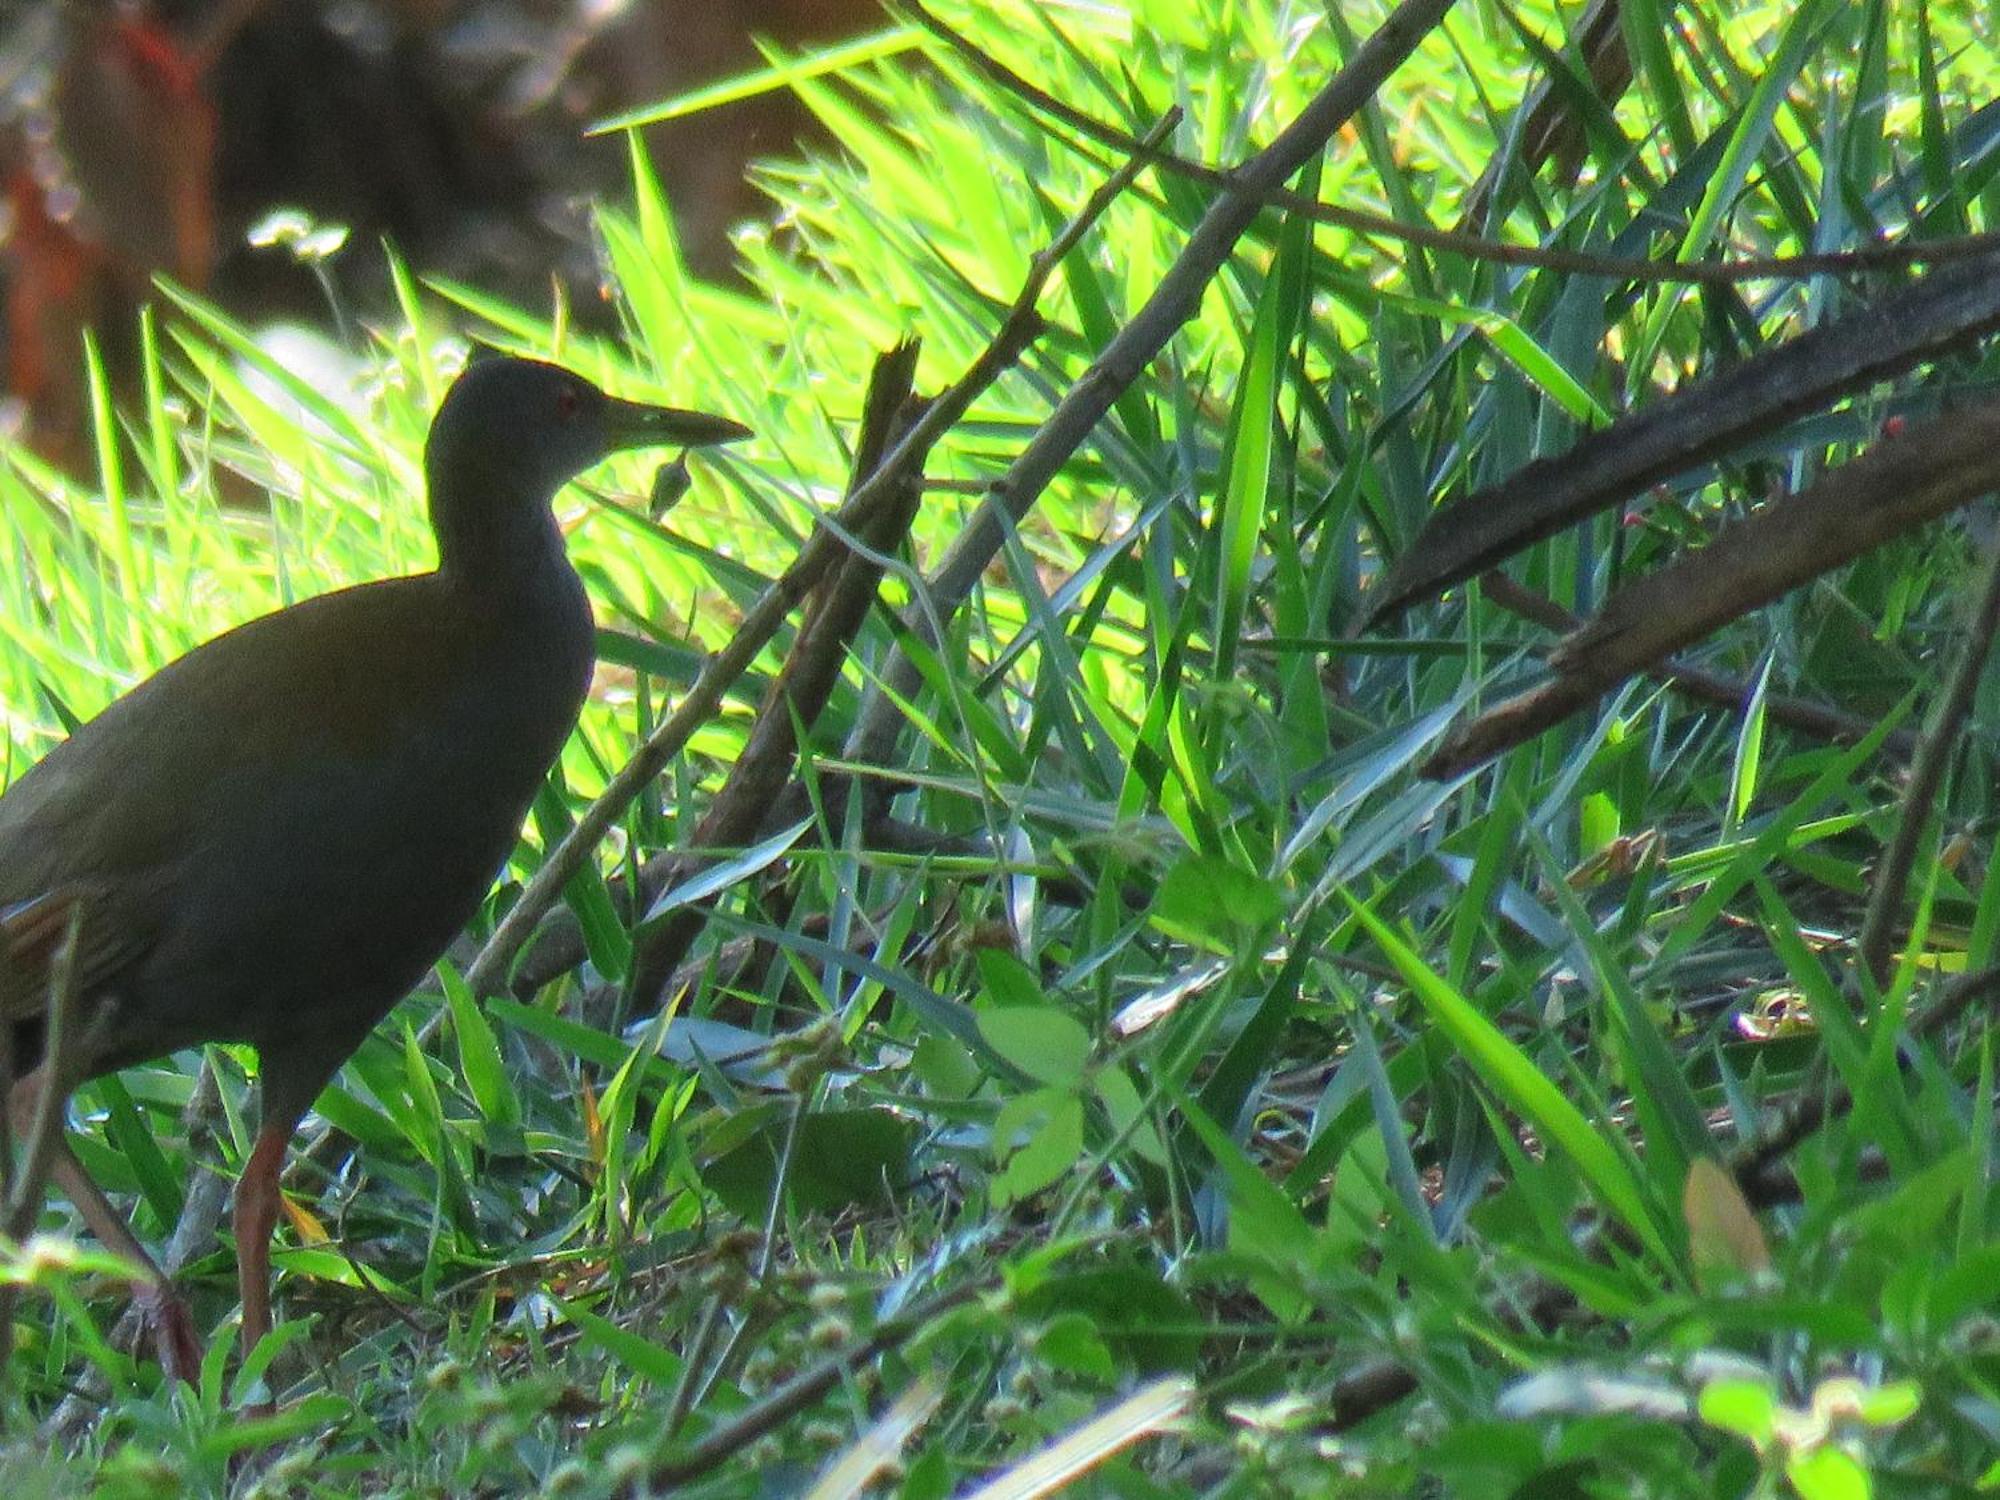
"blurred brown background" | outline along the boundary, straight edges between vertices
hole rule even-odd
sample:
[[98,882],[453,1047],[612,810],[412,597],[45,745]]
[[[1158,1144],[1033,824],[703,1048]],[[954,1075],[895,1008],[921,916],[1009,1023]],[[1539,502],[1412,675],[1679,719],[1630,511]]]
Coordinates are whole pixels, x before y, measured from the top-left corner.
[[[165,271],[252,323],[285,316],[327,321],[326,292],[288,249],[247,245],[244,232],[280,206],[350,229],[359,249],[328,265],[342,300],[366,310],[382,301],[382,260],[365,249],[386,236],[415,267],[544,306],[552,274],[570,284],[579,317],[599,315],[588,227],[589,200],[621,192],[627,169],[622,138],[583,139],[589,123],[762,65],[753,36],[801,49],[880,26],[879,0],[145,0],[41,0],[0,6],[0,166],[6,181],[0,248],[7,433],[72,466],[86,454],[81,330],[95,328],[115,380],[132,367],[135,313],[155,272]],[[689,262],[704,275],[729,274],[728,226],[758,211],[744,165],[796,143],[811,124],[789,94],[775,93],[649,129],[648,144],[677,216]]]

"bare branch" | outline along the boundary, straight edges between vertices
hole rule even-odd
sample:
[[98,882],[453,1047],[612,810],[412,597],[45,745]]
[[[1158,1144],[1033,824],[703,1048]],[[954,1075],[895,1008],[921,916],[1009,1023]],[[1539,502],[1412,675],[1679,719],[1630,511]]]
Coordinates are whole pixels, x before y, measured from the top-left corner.
[[1422,771],[1440,780],[1461,774],[1579,710],[1637,671],[1890,538],[2000,488],[2000,400],[1954,411],[1881,442],[1798,494],[1773,503],[1728,529],[1710,546],[1689,553],[1613,595],[1601,613],[1557,645],[1550,657],[1555,679],[1505,701],[1459,728]]

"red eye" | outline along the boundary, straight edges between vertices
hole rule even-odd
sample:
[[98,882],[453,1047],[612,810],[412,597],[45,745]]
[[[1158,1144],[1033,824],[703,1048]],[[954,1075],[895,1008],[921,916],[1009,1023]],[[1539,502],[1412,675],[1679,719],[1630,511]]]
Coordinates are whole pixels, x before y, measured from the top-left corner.
[[574,387],[565,387],[558,391],[555,402],[558,416],[566,421],[575,418],[581,407],[581,396]]

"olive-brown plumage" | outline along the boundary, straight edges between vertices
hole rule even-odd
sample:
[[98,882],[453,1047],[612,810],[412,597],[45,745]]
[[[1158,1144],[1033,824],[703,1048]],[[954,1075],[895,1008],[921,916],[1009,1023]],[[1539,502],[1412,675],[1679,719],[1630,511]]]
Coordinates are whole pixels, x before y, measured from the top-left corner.
[[[246,623],[178,659],[87,722],[0,796],[0,930],[7,938],[0,997],[24,1080],[10,1103],[19,1122],[36,1094],[204,1041],[246,1042],[259,1052],[262,1123],[237,1193],[235,1223],[246,1350],[270,1327],[268,1258],[284,1149],[304,1113],[340,1065],[470,920],[515,843],[526,811],[572,728],[588,688],[594,653],[593,618],[550,508],[557,488],[618,448],[727,442],[747,433],[725,419],[617,401],[556,366],[499,357],[474,364],[450,390],[430,430],[425,467],[440,563],[436,571],[343,589]],[[77,1038],[65,1079],[49,1080],[41,1063],[47,960],[78,909]],[[52,1173],[102,1239],[130,1255],[144,1252],[64,1147]],[[165,1363],[184,1376],[193,1351],[186,1317],[162,1280],[156,1289]]]

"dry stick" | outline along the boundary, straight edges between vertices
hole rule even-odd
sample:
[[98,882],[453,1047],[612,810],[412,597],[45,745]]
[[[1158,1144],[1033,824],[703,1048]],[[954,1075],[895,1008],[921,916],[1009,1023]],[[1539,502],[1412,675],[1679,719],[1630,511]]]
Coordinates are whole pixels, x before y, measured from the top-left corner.
[[[1572,90],[1558,87],[1554,69],[1543,70],[1537,83],[1521,101],[1518,127],[1510,128],[1509,136],[1520,144],[1518,159],[1503,145],[1465,198],[1458,217],[1462,232],[1467,233],[1487,219],[1504,188],[1529,184],[1544,162],[1555,160],[1557,182],[1572,189],[1587,157],[1587,133]],[[1566,47],[1581,58],[1595,96],[1608,108],[1614,108],[1630,86],[1633,72],[1620,12],[1623,0],[1596,0],[1569,26]]]
[[[747,844],[757,836],[789,780],[797,758],[799,733],[817,723],[841,675],[852,644],[878,594],[882,569],[858,553],[850,553],[817,593],[787,659],[767,693],[744,749],[688,842],[696,850]],[[913,392],[919,346],[911,340],[879,358],[869,384],[849,488],[850,495],[867,483],[890,448],[921,415],[922,404]],[[712,901],[690,906],[642,930],[636,939],[627,988],[627,1019],[652,1010],[705,923]],[[919,509],[924,455],[918,455],[897,497],[876,518],[865,539],[884,551],[900,547]],[[678,861],[669,883],[696,861],[692,854]]]
[[1046,93],[911,0],[900,0],[900,8],[966,59],[979,72],[1007,92],[1112,150],[1129,154],[1143,151],[1148,161],[1185,178],[1334,226],[1486,262],[1651,283],[1721,283],[1893,270],[1972,257],[2000,248],[2000,232],[1968,234],[1928,241],[1876,245],[1850,251],[1722,261],[1665,262],[1614,257],[1500,242],[1333,205],[1274,184],[1250,184],[1245,168],[1220,169],[1158,147],[1145,148],[1124,131]]
[[1949,683],[1911,765],[1892,840],[1879,865],[1858,944],[1861,963],[1878,987],[1886,984],[1891,970],[1892,921],[1900,910],[1915,856],[1948,764],[1960,745],[1961,735],[2000,624],[2000,538],[1990,543],[1986,583]]
[[[1546,455],[1430,511],[1416,535],[1373,584],[1363,601],[1361,629],[1378,629],[1386,620],[1647,489],[1741,450],[1745,444],[1788,430],[1798,420],[2000,331],[2000,255],[1931,273],[1621,415],[1609,425],[1587,433],[1562,452]],[[1867,451],[1896,466],[1913,463],[1908,454],[1937,440],[1961,438],[1971,410],[1946,411],[1900,437],[1888,436]],[[1746,522],[1771,528],[1759,545],[1781,559],[1823,548],[1822,522],[1801,527],[1783,511],[1784,523]],[[1880,527],[1882,518],[1856,517],[1850,528]],[[1760,514],[1779,511],[1798,497],[1774,499]],[[1726,529],[1710,550],[1718,553],[1732,541]],[[1977,456],[1983,434],[1960,446]]]
[[[1273,142],[1219,181],[1222,190],[1140,311],[1120,330],[1067,393],[1002,477],[928,582],[929,608],[914,607],[906,613],[905,626],[932,650],[939,644],[930,622],[951,617],[1004,544],[1006,531],[995,513],[1003,510],[1017,525],[1107,412],[1198,309],[1201,296],[1265,205],[1268,189],[1281,185],[1324,148],[1330,136],[1363,106],[1449,10],[1453,0],[1405,0]],[[847,748],[848,759],[888,764],[902,722],[898,702],[917,691],[921,674],[907,652],[897,652],[884,675],[887,690],[873,689]]]
[[[675,712],[653,731],[537,871],[465,976],[475,996],[497,993],[514,958],[623,812],[719,707],[728,686],[748,669],[793,609],[848,549],[833,531],[821,527],[807,540],[796,559],[746,613],[729,645],[711,659]],[[831,519],[850,532],[863,533],[879,509],[892,502],[915,463],[961,420],[974,401],[1018,359],[1042,329],[1035,305],[1054,270],[1146,165],[1136,158],[1115,170],[1047,247],[1033,256],[1021,290],[994,337],[959,380],[941,394],[888,454],[873,476],[841,504]],[[1181,117],[1177,108],[1166,113],[1147,139],[1163,137]]]
[[1419,772],[1439,781],[1460,775],[1578,711],[1638,671],[1892,538],[2000,488],[2000,398],[1946,413],[1874,445],[1798,493],[1772,503],[1724,530],[1713,544],[1675,560],[1611,594],[1600,613],[1554,646],[1548,659],[1555,676],[1495,705],[1458,727]]
[[[1877,727],[1875,722],[1825,705],[1789,695],[1766,694],[1765,709],[1771,720],[1803,732],[1838,741],[1860,740]],[[1581,618],[1546,596],[1496,570],[1481,576],[1481,585],[1487,597],[1501,609],[1561,634],[1575,630],[1583,623]],[[1744,680],[1669,658],[1646,669],[1646,673],[1677,688],[1689,696],[1727,708],[1740,708],[1751,695],[1752,685]],[[1916,736],[1905,730],[1896,730],[1883,740],[1882,749],[1907,759],[1917,747]]]

